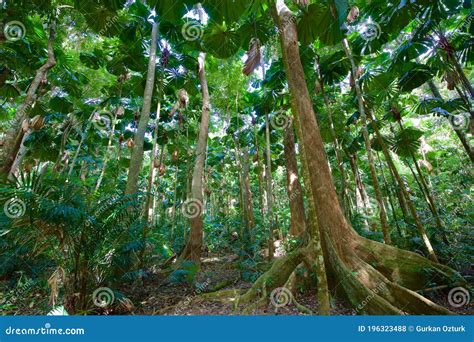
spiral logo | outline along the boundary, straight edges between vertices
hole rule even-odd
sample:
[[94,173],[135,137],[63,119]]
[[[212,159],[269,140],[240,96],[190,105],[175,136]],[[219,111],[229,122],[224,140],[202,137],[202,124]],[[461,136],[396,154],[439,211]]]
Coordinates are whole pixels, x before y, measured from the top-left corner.
[[99,113],[94,114],[93,123],[95,127],[99,130],[110,129],[112,124],[113,119],[113,115],[109,112],[107,111],[103,111]]
[[92,296],[94,305],[98,306],[96,307],[104,308],[113,304],[115,300],[115,297],[113,291],[109,288],[105,287],[102,287],[98,288],[94,291]]
[[202,27],[199,23],[195,22],[188,22],[183,25],[182,30],[182,35],[186,40],[191,41],[195,41],[203,37],[203,31]]
[[4,35],[8,41],[16,41],[20,40],[25,36],[26,32],[25,26],[19,21],[9,21],[4,27]]
[[201,201],[196,199],[188,199],[183,203],[182,210],[183,215],[188,218],[195,218],[201,215],[203,211],[203,205]]
[[291,126],[292,122],[292,118],[285,113],[284,111],[279,111],[274,114],[270,120],[270,122],[271,126],[275,129],[280,129],[284,130]]
[[21,200],[17,198],[12,198],[7,201],[4,205],[4,211],[7,217],[12,218],[12,219],[19,218],[24,215],[26,211],[26,207],[25,203]]
[[380,25],[376,22],[368,22],[362,24],[358,26],[358,31],[364,40],[369,41],[371,41],[379,38],[381,34],[381,29]]
[[462,113],[455,115],[451,115],[449,116],[449,120],[452,126],[455,130],[464,130],[468,128],[470,121],[470,115],[467,113]]
[[270,295],[270,300],[273,305],[277,308],[286,306],[292,302],[293,296],[290,290],[284,287],[278,287],[273,290]]
[[451,306],[457,308],[467,305],[470,303],[470,294],[468,290],[462,287],[457,287],[452,289],[451,289],[448,294],[448,301]]

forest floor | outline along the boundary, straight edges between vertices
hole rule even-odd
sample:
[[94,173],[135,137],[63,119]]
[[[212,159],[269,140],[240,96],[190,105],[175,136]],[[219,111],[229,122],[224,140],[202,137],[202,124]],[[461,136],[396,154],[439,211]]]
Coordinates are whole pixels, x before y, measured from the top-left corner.
[[[239,313],[234,310],[232,302],[224,302],[202,298],[201,294],[206,292],[205,288],[202,293],[191,286],[180,284],[169,284],[162,286],[158,285],[166,282],[166,277],[156,272],[143,281],[143,286],[138,287],[131,285],[120,290],[137,306],[128,314],[139,315],[238,315]],[[252,285],[251,281],[242,281],[237,263],[230,261],[234,259],[232,255],[226,256],[210,256],[203,259],[201,270],[197,278],[198,283],[205,284],[211,289],[218,284],[228,283],[228,285],[220,290],[242,290],[249,289]],[[268,303],[252,311],[249,315],[303,315],[293,303],[276,308],[268,300]],[[474,303],[458,308],[454,308],[449,305],[446,294],[442,292],[436,292],[426,296],[432,301],[444,306],[459,315],[474,315]],[[293,293],[298,303],[306,307],[316,314],[318,310],[315,289],[302,293]],[[331,302],[331,315],[357,315],[356,311],[346,302],[338,298]]]
[[[207,285],[202,292],[189,285],[177,284],[167,284],[161,287],[160,284],[166,283],[166,277],[158,272],[145,279],[142,286],[138,287],[131,285],[120,290],[133,302],[136,307],[131,313],[137,315],[235,315],[239,313],[234,311],[232,302],[225,303],[220,301],[202,299],[201,294],[207,294],[207,289],[211,289],[219,284],[229,284],[220,290],[244,290],[252,287],[252,281],[242,281],[237,263],[232,261],[234,258],[233,254],[225,256],[210,256],[203,259],[200,272],[197,277],[196,282]],[[267,305],[254,310],[249,314],[256,315],[302,315],[292,303],[276,309],[269,301]],[[314,291],[307,292],[296,296],[297,301],[314,312],[317,312],[317,303]],[[344,303],[335,303],[331,315],[354,315],[355,311],[351,309]]]
[[[100,308],[95,312],[91,312],[87,314],[112,315],[237,315],[242,314],[234,310],[232,301],[225,302],[205,299],[207,293],[218,285],[225,285],[218,291],[231,290],[241,291],[252,287],[252,281],[242,281],[241,273],[235,255],[229,255],[223,256],[211,255],[203,258],[200,272],[195,279],[198,284],[203,284],[202,291],[193,286],[183,283],[173,283],[167,282],[167,275],[158,269],[150,269],[149,276],[138,282],[123,284],[115,290],[123,294],[124,298],[118,299],[112,307]],[[38,308],[47,305],[49,293],[31,291],[26,295],[13,291],[6,281],[0,281],[0,315],[42,315],[46,313]],[[254,315],[303,315],[292,302],[284,306],[276,308],[269,301],[265,304],[247,314]],[[431,300],[448,308],[456,314],[461,315],[474,315],[474,303],[458,308],[450,306],[447,297],[447,293],[437,291],[425,295]],[[292,293],[298,302],[316,314],[318,310],[315,289],[301,293]],[[331,308],[331,315],[357,315],[356,311],[347,303],[340,299],[332,299]]]

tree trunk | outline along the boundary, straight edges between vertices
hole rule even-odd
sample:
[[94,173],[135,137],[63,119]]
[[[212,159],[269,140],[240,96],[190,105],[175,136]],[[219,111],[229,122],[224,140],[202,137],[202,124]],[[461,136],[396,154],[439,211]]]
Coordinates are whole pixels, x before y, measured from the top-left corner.
[[299,236],[306,230],[305,223],[305,219],[303,195],[298,173],[295,146],[295,139],[292,125],[289,125],[284,132],[284,149],[286,170],[287,182],[287,190],[289,201],[291,220],[289,234],[293,236]]
[[313,187],[311,183],[310,172],[307,159],[307,155],[303,142],[301,124],[297,115],[294,115],[295,120],[294,121],[299,143],[300,154],[299,152],[302,167],[302,171],[306,194],[308,201],[308,214],[306,227],[308,228],[312,243],[308,249],[312,255],[314,267],[317,278],[317,298],[319,302],[319,315],[330,315],[330,300],[325,262],[326,262],[322,246],[322,238],[318,224],[318,220],[315,202],[315,197],[313,193]]
[[[267,207],[268,220],[269,224],[268,249],[268,259],[271,260],[274,254],[274,243],[273,230],[274,226],[273,207],[273,200],[272,179],[271,156],[270,135],[269,118],[268,111],[269,110],[265,109],[266,147],[265,156],[266,154],[266,165],[265,169],[266,183]],[[264,69],[264,66],[261,67]]]
[[382,162],[378,153],[376,153],[380,168],[383,182],[385,186],[389,203],[392,211],[393,219],[396,225],[398,234],[400,238],[403,238],[403,233],[402,235],[401,229],[398,222],[398,218],[396,212],[393,200],[392,198],[390,185],[387,181],[384,171],[384,166]]
[[378,205],[380,220],[385,243],[390,244],[391,241],[388,222],[382,195],[377,177],[370,139],[367,128],[367,121],[362,93],[359,84],[359,80],[357,76],[357,68],[353,58],[351,50],[347,39],[344,39],[342,44],[345,52],[351,64],[351,71],[354,82],[354,86],[356,93],[360,115],[362,123],[362,129],[368,160],[369,168]]
[[[20,165],[21,159],[15,162],[21,148],[25,149],[24,144],[23,146],[25,132],[23,131],[22,124],[28,117],[28,113],[36,100],[36,93],[41,84],[42,80],[44,80],[48,71],[54,67],[56,63],[53,45],[56,35],[56,20],[53,16],[49,25],[49,34],[47,51],[48,57],[45,63],[37,70],[34,78],[28,89],[26,96],[24,100],[17,110],[14,117],[8,126],[9,130],[6,132],[2,149],[0,152],[0,165],[3,165],[0,169],[0,176],[7,176],[11,174],[16,174],[18,170],[11,168],[14,164],[17,169]],[[26,152],[26,150],[19,156],[22,158]]]
[[341,175],[341,190],[339,195],[341,203],[347,218],[348,216],[349,207],[345,200],[347,191],[346,176],[343,164],[343,159],[340,151],[340,147],[335,130],[333,119],[333,115],[332,108],[325,90],[324,83],[320,70],[319,57],[317,59],[317,64],[318,80],[326,107],[327,109],[329,124],[330,133],[334,148],[339,171]]
[[266,197],[265,190],[263,184],[263,168],[262,161],[260,157],[260,146],[258,140],[258,132],[256,122],[256,118],[254,124],[255,146],[256,151],[255,153],[257,161],[257,170],[256,168],[257,173],[259,190],[259,201],[262,219],[263,218],[265,217],[266,208],[265,195]]
[[[158,158],[158,143],[159,123],[161,111],[161,91],[158,95],[159,97],[157,107],[156,117],[155,122],[154,136],[152,152],[150,162],[150,168],[147,189],[147,201],[145,209],[145,216],[146,222],[150,222],[150,216],[153,214],[150,212],[153,208],[153,201],[154,195],[152,195],[154,180],[155,182],[155,170],[157,166],[162,167],[161,160],[157,164]],[[163,146],[163,153],[165,146]]]
[[242,176],[243,188],[242,186],[243,194],[243,199],[244,211],[246,219],[246,223],[245,228],[249,238],[251,237],[250,232],[254,227],[255,223],[254,224],[253,202],[253,198],[250,185],[250,159],[249,154],[248,147],[244,147],[242,151]]
[[346,150],[345,152],[348,157],[352,172],[353,173],[356,186],[356,192],[355,196],[356,202],[356,207],[358,207],[359,199],[362,204],[363,211],[364,217],[364,221],[365,229],[369,231],[369,225],[367,221],[367,217],[369,216],[369,208],[367,195],[364,184],[363,184],[358,167],[357,160],[357,154],[350,154],[350,152]]
[[158,30],[158,25],[155,21],[152,26],[151,43],[149,61],[142,109],[136,133],[134,139],[134,145],[131,156],[130,165],[126,187],[125,194],[130,195],[136,193],[138,190],[139,177],[142,166],[144,155],[144,139],[150,116],[151,105],[155,79],[156,57]]
[[[293,16],[283,0],[277,0],[275,14],[281,34],[281,41],[283,57],[290,93],[292,108],[295,119],[301,122],[301,142],[307,162],[312,194],[316,208],[318,225],[321,232],[327,265],[335,279],[334,285],[341,289],[351,303],[359,312],[371,314],[402,314],[402,312],[432,314],[450,314],[448,310],[432,302],[413,291],[422,288],[426,282],[433,280],[433,272],[440,276],[435,282],[450,283],[454,281],[465,282],[457,273],[447,267],[430,261],[419,255],[360,237],[345,219],[334,187],[323,144],[305,79],[299,53],[296,24]],[[302,259],[298,252],[277,261],[271,269],[260,277],[250,290],[241,297],[245,303],[255,299],[262,288],[269,291],[283,284]],[[314,249],[309,245],[310,251],[314,253]]]
[[[201,251],[202,247],[203,237],[203,176],[206,155],[210,116],[210,99],[206,75],[205,66],[206,53],[200,52],[198,59],[198,66],[202,97],[202,113],[198,140],[195,153],[196,158],[192,176],[191,191],[192,198],[187,200],[189,205],[194,204],[197,211],[192,214],[190,218],[190,222],[191,228],[189,238],[185,247],[180,257],[180,260],[190,260],[196,263],[200,262]],[[201,22],[203,22],[203,11],[202,7],[199,3],[197,6]]]
[[394,176],[401,191],[405,201],[412,216],[414,220],[420,235],[423,241],[428,252],[429,256],[434,262],[438,262],[437,258],[431,243],[425,230],[419,218],[415,207],[410,198],[407,190],[405,185],[398,172],[394,164],[389,151],[383,139],[373,116],[369,110],[370,119],[373,124],[372,126],[375,132],[376,137],[378,141],[382,148],[386,161]]

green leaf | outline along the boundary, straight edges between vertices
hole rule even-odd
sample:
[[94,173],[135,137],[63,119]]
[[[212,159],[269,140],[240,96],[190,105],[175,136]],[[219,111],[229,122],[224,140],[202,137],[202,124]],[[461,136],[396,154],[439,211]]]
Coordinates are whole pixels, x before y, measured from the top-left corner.
[[338,19],[331,10],[330,7],[321,3],[309,5],[307,9],[305,10],[301,19],[298,23],[298,36],[303,46],[304,45],[308,45],[313,43],[318,38],[324,45],[335,45],[341,42],[343,38]]
[[241,44],[240,37],[235,31],[227,29],[225,27],[218,25],[213,25],[210,29],[206,31],[203,37],[203,43],[205,50],[215,56],[215,57],[223,59],[231,57],[237,53],[239,49]]

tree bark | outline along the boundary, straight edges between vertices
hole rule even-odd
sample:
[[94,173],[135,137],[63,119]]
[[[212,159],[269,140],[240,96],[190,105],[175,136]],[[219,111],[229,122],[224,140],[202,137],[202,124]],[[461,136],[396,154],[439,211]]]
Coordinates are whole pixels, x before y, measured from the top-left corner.
[[130,165],[126,187],[125,194],[130,195],[136,193],[138,190],[138,184],[144,156],[144,139],[150,116],[151,105],[155,79],[156,57],[158,30],[158,24],[154,21],[152,28],[150,52],[147,76],[144,94],[143,105],[136,133],[134,139],[134,145],[131,156]]
[[329,124],[330,133],[334,148],[336,156],[337,164],[339,171],[341,175],[341,190],[339,195],[346,217],[350,217],[348,215],[349,210],[348,203],[346,203],[346,195],[347,191],[346,176],[345,171],[343,165],[343,159],[340,150],[340,146],[337,137],[334,125],[333,118],[333,112],[327,95],[325,90],[324,83],[320,70],[319,57],[317,57],[317,66],[318,80],[326,107],[327,108]]
[[[180,257],[180,260],[190,260],[196,263],[200,263],[201,252],[203,239],[203,174],[206,155],[210,116],[210,99],[205,68],[206,53],[200,52],[198,59],[198,68],[202,97],[202,114],[198,140],[195,153],[196,158],[192,176],[191,190],[192,200],[198,207],[198,212],[190,218],[190,222],[191,228],[189,237],[186,245]],[[197,6],[201,22],[203,22],[203,11],[202,7],[199,3]]]
[[284,132],[284,148],[287,182],[287,190],[289,201],[291,220],[289,234],[296,237],[301,235],[306,230],[305,221],[304,205],[302,189],[299,177],[296,157],[295,144],[295,139],[292,125],[289,125]]

